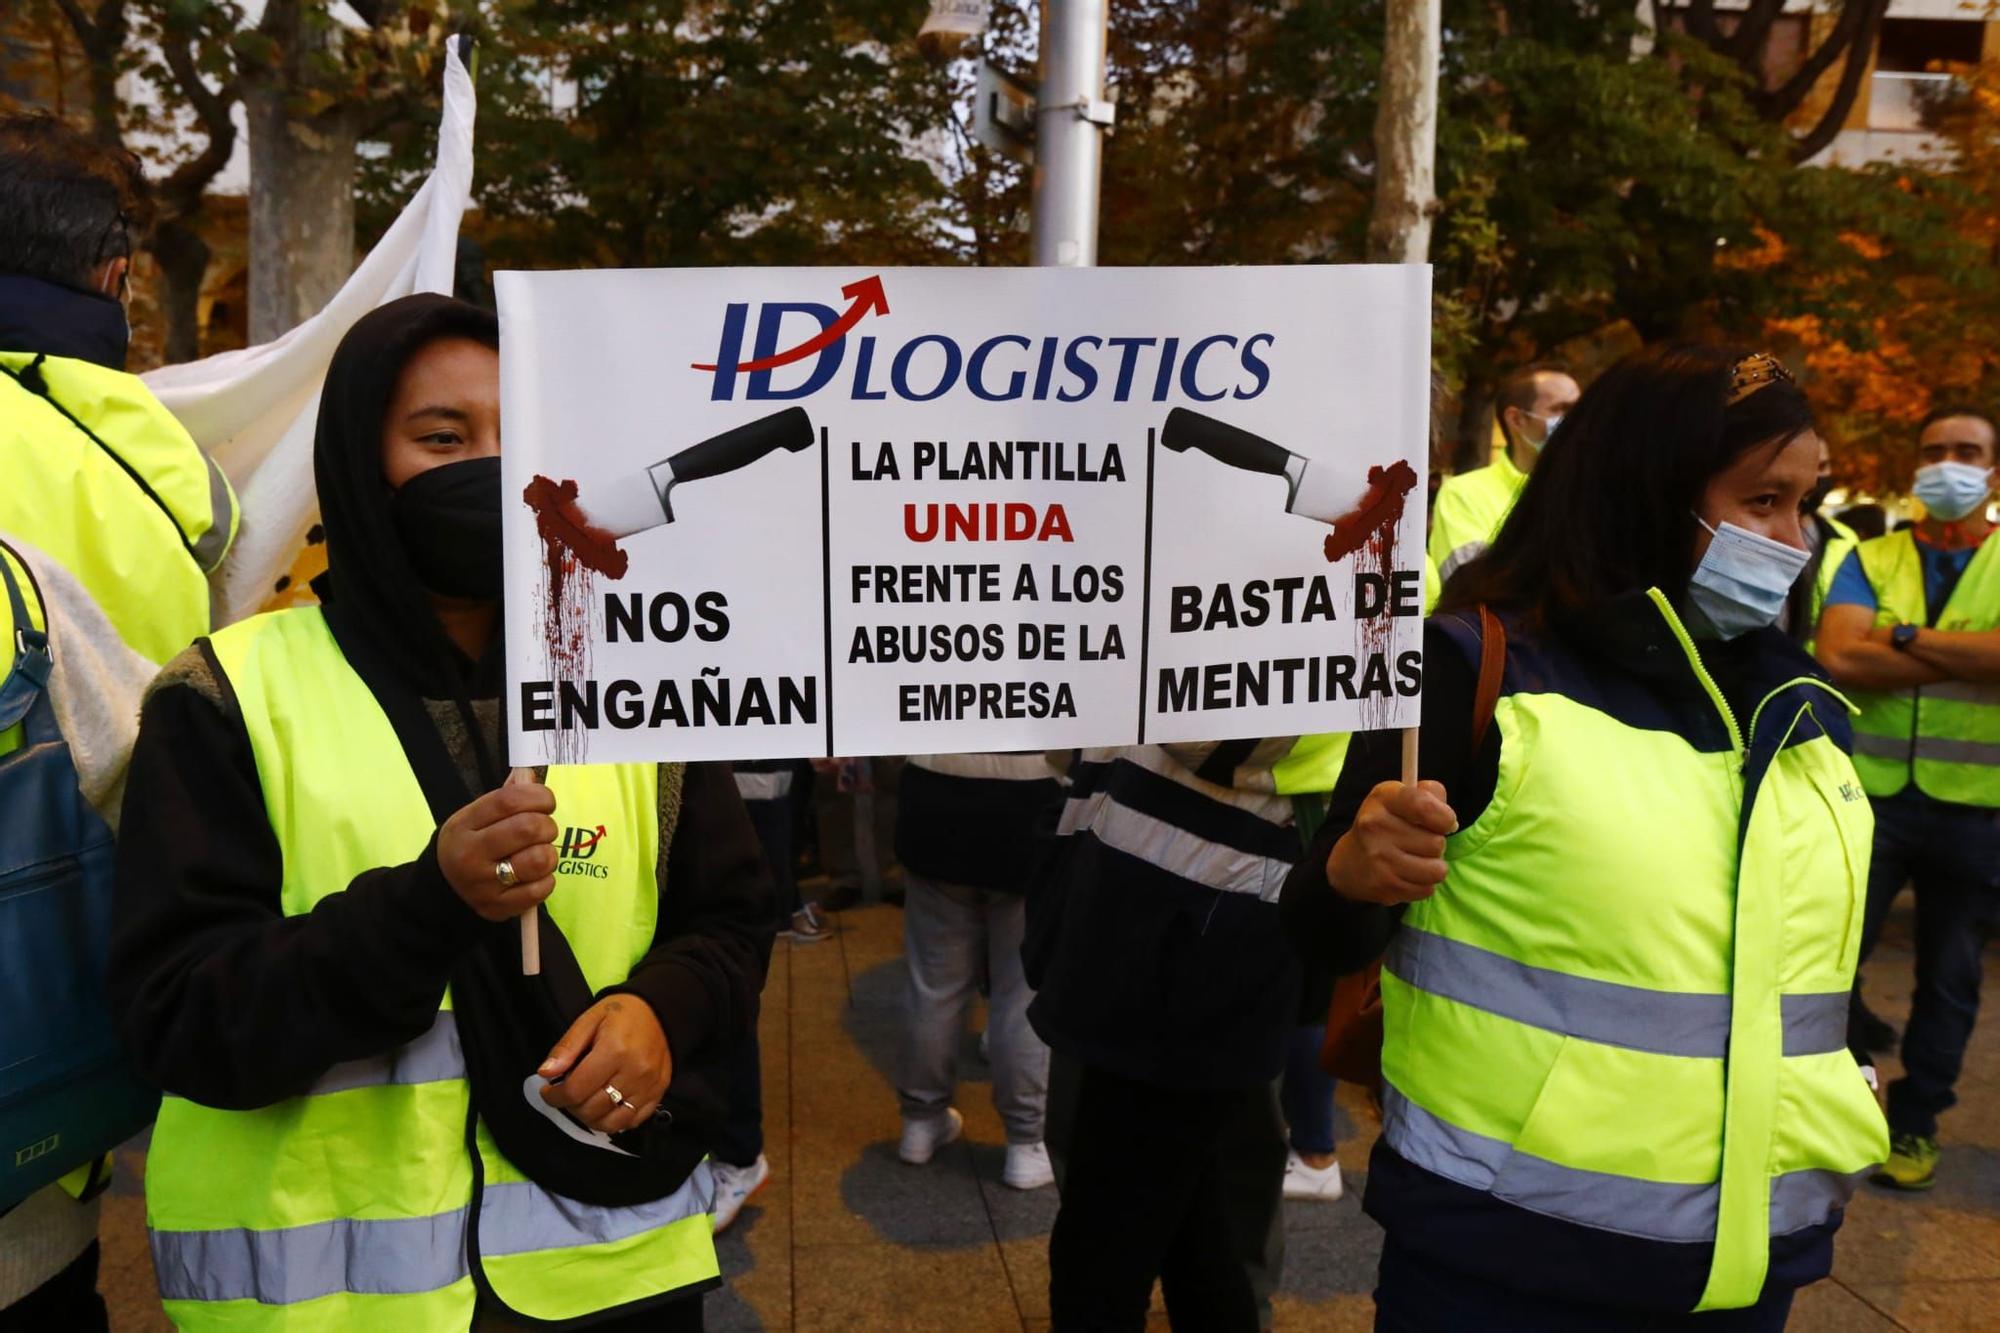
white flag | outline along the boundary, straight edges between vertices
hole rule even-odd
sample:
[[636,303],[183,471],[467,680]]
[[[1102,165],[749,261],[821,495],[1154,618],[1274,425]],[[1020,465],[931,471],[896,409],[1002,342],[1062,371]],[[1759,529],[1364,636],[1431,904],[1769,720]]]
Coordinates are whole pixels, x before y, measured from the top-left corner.
[[351,326],[371,309],[414,292],[452,293],[459,222],[470,196],[475,105],[473,85],[454,41],[448,45],[440,132],[433,173],[335,296],[317,315],[272,342],[150,371],[142,379],[222,468],[239,495],[243,514],[237,540],[217,577],[217,623],[230,623],[257,611],[294,558],[317,514],[312,445],[321,387],[334,350]]

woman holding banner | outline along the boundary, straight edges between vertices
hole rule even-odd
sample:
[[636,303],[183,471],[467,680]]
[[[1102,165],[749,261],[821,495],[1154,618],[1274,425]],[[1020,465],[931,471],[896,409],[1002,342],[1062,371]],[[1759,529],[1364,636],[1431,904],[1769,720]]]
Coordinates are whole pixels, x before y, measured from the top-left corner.
[[[753,1023],[773,930],[769,884],[752,830],[726,767],[698,765],[559,767],[502,783],[498,329],[492,314],[440,296],[412,296],[356,323],[329,367],[314,454],[330,564],[319,606],[260,616],[218,632],[170,665],[146,703],[125,805],[109,992],[131,1050],[167,1093],[149,1151],[147,1193],[155,1263],[168,1312],[181,1327],[466,1327],[589,1318],[594,1328],[700,1328],[702,1291],[719,1281],[708,1216],[712,1187],[699,1134],[709,1077]],[[539,976],[523,977],[518,918],[541,903]]]
[[1323,830],[1284,887],[1283,910],[1295,943],[1351,972],[1382,954],[1384,1132],[1371,1165],[1365,1208],[1386,1227],[1377,1298],[1379,1329],[1782,1329],[1796,1289],[1825,1275],[1851,1183],[1887,1153],[1882,1115],[1843,1041],[1873,820],[1848,758],[1848,705],[1774,623],[1806,555],[1800,508],[1815,486],[1819,446],[1806,397],[1772,357],[1685,346],[1631,356],[1597,381],[1562,423],[1492,548],[1452,579],[1428,631],[1419,784],[1399,783],[1397,736],[1357,738]]

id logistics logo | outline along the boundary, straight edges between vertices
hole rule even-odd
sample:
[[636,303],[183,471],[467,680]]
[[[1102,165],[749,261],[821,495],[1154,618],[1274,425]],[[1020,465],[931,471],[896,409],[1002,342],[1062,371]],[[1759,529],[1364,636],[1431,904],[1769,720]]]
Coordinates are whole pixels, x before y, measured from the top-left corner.
[[556,874],[599,878],[609,877],[608,867],[595,859],[606,835],[606,826],[598,825],[593,829],[566,827],[558,847],[560,857]]
[[812,301],[734,302],[725,307],[716,360],[690,367],[712,376],[711,400],[802,400],[835,386],[844,369],[846,396],[856,401],[931,401],[961,387],[984,401],[1078,402],[1103,393],[1117,401],[1256,399],[1269,386],[1275,333],[1246,330],[1205,332],[1195,336],[1078,334],[1030,336],[1002,330],[971,344],[944,333],[918,333],[900,340],[859,332],[866,320],[878,325],[891,311],[882,276],[876,274],[840,288],[845,308]]

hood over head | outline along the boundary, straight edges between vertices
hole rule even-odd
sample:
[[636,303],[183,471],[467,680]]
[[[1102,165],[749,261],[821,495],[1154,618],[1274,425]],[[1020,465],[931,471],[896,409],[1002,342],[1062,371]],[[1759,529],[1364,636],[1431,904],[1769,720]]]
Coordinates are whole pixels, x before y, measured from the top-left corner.
[[328,571],[314,586],[342,648],[379,695],[388,682],[431,700],[494,696],[501,679],[498,644],[478,663],[469,662],[445,633],[398,534],[382,463],[384,418],[399,375],[418,349],[441,338],[464,337],[498,348],[498,323],[495,314],[451,297],[419,293],[387,303],[357,321],[338,345],[326,375],[316,426],[314,470],[327,546]]

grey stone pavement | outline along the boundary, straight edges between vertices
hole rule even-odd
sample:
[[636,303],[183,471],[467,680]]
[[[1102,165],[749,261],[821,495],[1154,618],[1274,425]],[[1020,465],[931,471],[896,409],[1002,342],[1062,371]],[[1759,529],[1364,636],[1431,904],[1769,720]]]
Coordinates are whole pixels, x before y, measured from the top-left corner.
[[[888,905],[838,913],[839,935],[808,947],[779,942],[765,996],[762,1025],[767,1147],[774,1175],[719,1246],[729,1288],[708,1298],[709,1328],[720,1331],[793,1329],[1044,1330],[1048,1319],[1046,1245],[1057,1203],[1053,1188],[1024,1194],[999,1184],[1003,1138],[975,1046],[968,1039],[961,1099],[968,1134],[924,1168],[905,1167],[894,1155],[899,1123],[890,1077],[901,999],[901,913]],[[1944,1121],[1941,1184],[1928,1195],[1895,1196],[1864,1186],[1841,1233],[1833,1278],[1802,1293],[1790,1327],[1797,1333],[2000,1330],[2000,1022],[1988,1021],[1975,1036],[1957,1107]],[[1335,1204],[1287,1204],[1287,1255],[1275,1326],[1280,1330],[1365,1330],[1371,1326],[1370,1290],[1380,1234],[1358,1205],[1376,1127],[1361,1098],[1343,1088],[1340,1158],[1349,1182],[1349,1196]],[[118,1332],[165,1329],[144,1240],[141,1149],[127,1149],[106,1208],[103,1285]],[[1907,911],[1893,917],[1883,946],[1867,971],[1871,1002],[1900,1025],[1911,988]],[[1998,953],[1989,956],[1989,982],[2000,972]]]

